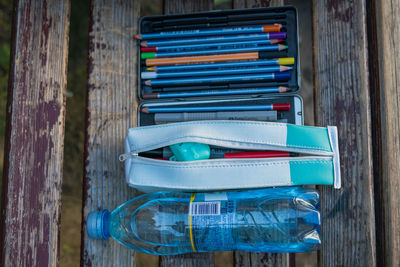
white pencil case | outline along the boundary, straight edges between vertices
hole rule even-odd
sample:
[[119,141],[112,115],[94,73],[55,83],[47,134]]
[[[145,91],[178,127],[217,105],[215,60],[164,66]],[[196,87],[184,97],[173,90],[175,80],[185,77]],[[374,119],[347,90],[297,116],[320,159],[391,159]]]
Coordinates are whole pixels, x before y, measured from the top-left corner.
[[[337,130],[336,126],[329,126],[325,128],[278,123],[228,120],[230,121],[194,121],[133,128],[129,129],[126,140],[125,153],[120,156],[120,160],[125,162],[126,179],[129,185],[144,192],[149,192],[167,190],[192,191],[206,191],[302,185],[332,185],[339,189],[341,185]],[[182,162],[153,159],[139,156],[139,153],[164,147],[182,142],[197,142],[222,147],[244,150],[274,150],[295,152],[305,156],[277,158],[238,159],[214,159]]]

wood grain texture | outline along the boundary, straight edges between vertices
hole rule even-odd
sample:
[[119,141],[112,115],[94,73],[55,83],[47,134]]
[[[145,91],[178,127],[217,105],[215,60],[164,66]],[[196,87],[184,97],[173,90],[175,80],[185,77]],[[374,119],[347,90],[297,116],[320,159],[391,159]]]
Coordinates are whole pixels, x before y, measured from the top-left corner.
[[[171,267],[169,266],[192,267],[214,266],[214,257],[213,253],[193,253],[189,254],[170,256],[164,256],[160,257],[160,266]],[[167,14],[188,13],[193,12],[207,11],[213,9],[213,1],[211,0],[192,1],[182,0],[164,0],[164,13]]]
[[38,1],[20,0],[14,2],[14,14],[12,48],[7,115],[7,129],[3,191],[4,197],[2,212],[1,266],[57,266],[59,254],[59,233],[63,155],[65,115],[65,97],[66,87],[70,5],[69,0],[48,0]]
[[171,14],[188,13],[205,11],[212,10],[214,6],[214,1],[210,0],[164,0],[164,4],[163,8],[164,14]]
[[371,114],[370,110],[368,66],[366,34],[366,2],[361,0],[348,1],[336,0],[313,0],[313,27],[315,104],[317,126],[334,125],[338,126],[339,148],[341,156],[342,189],[337,190],[327,186],[319,187],[321,191],[322,241],[322,248],[320,252],[320,263],[324,266],[376,266],[376,260],[374,214],[371,139]]
[[400,0],[381,0],[376,2],[376,10],[377,56],[379,62],[380,110],[374,110],[374,112],[380,111],[381,135],[382,148],[381,159],[381,177],[382,198],[381,207],[383,208],[382,227],[377,233],[381,233],[384,247],[384,254],[380,255],[378,264],[382,266],[400,266],[400,181],[399,177],[400,171],[400,77],[398,73],[400,68]]
[[[249,253],[241,251],[234,252],[234,263],[236,267],[259,266],[289,266],[289,259],[288,254],[266,253]],[[243,1],[239,0],[233,0],[233,6],[235,9],[246,8],[270,7],[275,6],[281,6],[285,5],[289,1],[279,0],[247,0]]]
[[134,266],[134,251],[122,246],[111,238],[106,241],[89,238],[86,231],[86,218],[90,211],[107,209],[111,211],[135,195],[135,191],[127,186],[125,178],[123,164],[118,160],[118,156],[124,152],[124,141],[128,128],[137,125],[136,69],[137,45],[131,36],[137,32],[136,26],[139,18],[139,1],[129,1],[119,0],[115,1],[99,0],[92,0],[90,8],[89,39],[87,108],[87,117],[85,151],[84,204],[82,218],[83,225],[82,232],[82,265],[89,266]]
[[249,8],[255,8],[266,7],[279,6],[288,5],[290,4],[290,0],[233,0],[233,5],[234,9]]

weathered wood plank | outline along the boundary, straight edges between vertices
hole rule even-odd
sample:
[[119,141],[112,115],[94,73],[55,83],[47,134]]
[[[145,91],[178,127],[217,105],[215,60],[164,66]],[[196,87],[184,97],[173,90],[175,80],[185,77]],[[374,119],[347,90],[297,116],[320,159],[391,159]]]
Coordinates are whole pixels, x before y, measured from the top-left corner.
[[87,118],[85,148],[85,176],[83,192],[84,196],[82,239],[82,264],[86,266],[130,266],[134,264],[134,251],[124,247],[113,240],[102,241],[89,238],[86,231],[86,219],[89,211],[107,209],[112,210],[135,195],[135,190],[128,187],[124,178],[124,169],[117,157],[124,152],[124,141],[128,128],[137,125],[136,67],[137,45],[131,36],[137,32],[136,24],[139,18],[139,1],[120,1],[92,0],[90,8],[88,73],[87,112]]
[[14,14],[12,48],[7,115],[7,128],[3,192],[4,198],[2,213],[1,266],[57,266],[59,254],[59,232],[64,132],[65,112],[65,102],[70,6],[70,0],[50,0],[36,1],[20,0],[14,2]]
[[[249,253],[241,251],[234,252],[234,262],[236,267],[253,266],[288,266],[289,262],[288,254],[264,253]],[[233,0],[233,9],[247,8],[268,7],[277,6],[281,6],[285,5],[285,0],[247,0],[243,1],[239,0]]]
[[[400,37],[400,0],[384,1],[380,0],[375,2],[375,9],[371,12],[375,12],[376,18],[376,32],[377,52],[373,55],[379,67],[379,73],[371,72],[372,78],[377,80],[379,87],[376,96],[380,98],[377,103],[381,106],[375,106],[373,112],[377,114],[376,119],[379,120],[380,127],[375,129],[380,132],[377,137],[381,139],[379,139],[381,150],[377,153],[381,161],[379,165],[374,167],[378,167],[379,176],[375,178],[380,185],[381,191],[377,194],[380,196],[376,201],[380,212],[377,211],[377,216],[381,215],[383,216],[376,221],[380,220],[381,224],[377,225],[377,231],[378,247],[378,251],[383,253],[377,256],[377,262],[383,266],[400,266],[400,197],[399,193],[400,189],[400,181],[399,177],[400,169],[400,88],[400,77],[398,74],[400,58],[400,47],[399,43]],[[383,245],[380,249],[378,245]]]
[[322,248],[320,254],[320,263],[324,266],[376,266],[375,237],[373,191],[371,136],[370,88],[368,76],[368,67],[366,33],[366,2],[361,0],[347,1],[313,0],[313,27],[315,82],[315,105],[317,125],[338,125],[339,147],[341,154],[342,189],[338,190],[325,186],[320,187],[321,192],[322,238]]
[[[172,256],[164,256],[160,257],[160,266],[164,266],[168,267],[173,266],[190,267],[201,266],[214,266],[214,257],[213,253],[195,253],[191,254],[188,254]],[[193,12],[205,11],[213,9],[213,1],[211,0],[192,1],[176,0],[164,0],[164,13],[167,14],[188,13]]]
[[[289,262],[288,254],[263,253],[248,253],[240,251],[234,253],[234,258],[235,266],[239,267],[246,266],[288,266]],[[247,1],[233,0],[233,9],[248,8],[266,7],[275,6],[281,6],[285,5],[285,0],[245,0]]]
[[290,4],[290,0],[233,0],[233,7],[234,9],[247,8],[257,8],[264,7],[281,6]]
[[194,1],[180,0],[164,0],[164,10],[163,8],[164,14],[172,14],[187,13],[205,11],[212,10],[214,6],[214,1],[210,0],[198,0]]

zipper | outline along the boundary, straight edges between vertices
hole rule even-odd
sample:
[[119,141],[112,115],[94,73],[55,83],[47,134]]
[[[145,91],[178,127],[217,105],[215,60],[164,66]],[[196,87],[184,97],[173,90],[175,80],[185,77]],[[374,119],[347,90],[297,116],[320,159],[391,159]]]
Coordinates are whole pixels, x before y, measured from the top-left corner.
[[120,155],[119,157],[119,161],[122,162],[123,162],[129,158],[139,157],[138,153],[132,152],[130,153],[125,153]]

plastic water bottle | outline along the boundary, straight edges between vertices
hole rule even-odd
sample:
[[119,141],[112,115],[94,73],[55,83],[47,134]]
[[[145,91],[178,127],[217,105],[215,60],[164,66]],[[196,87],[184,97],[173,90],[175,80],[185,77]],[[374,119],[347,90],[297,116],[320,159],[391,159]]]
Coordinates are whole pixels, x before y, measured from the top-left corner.
[[140,252],[158,255],[171,255],[194,252],[244,250],[254,252],[303,252],[318,249],[321,243],[319,230],[320,222],[320,215],[318,211],[319,199],[318,191],[312,188],[286,187],[254,190],[211,193],[200,193],[162,192],[147,194],[137,197],[123,204],[112,212],[105,210],[90,213],[87,220],[87,230],[90,237],[107,239],[111,236],[124,245]]

